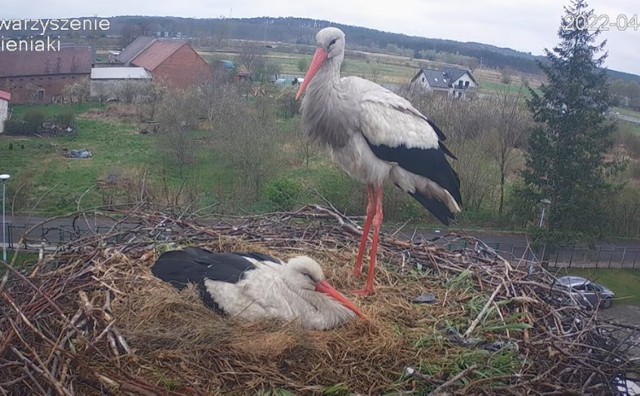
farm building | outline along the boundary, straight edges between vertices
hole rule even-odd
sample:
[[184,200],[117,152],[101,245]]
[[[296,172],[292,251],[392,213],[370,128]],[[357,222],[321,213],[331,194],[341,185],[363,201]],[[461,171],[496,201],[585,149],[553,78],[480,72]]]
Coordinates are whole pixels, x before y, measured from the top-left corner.
[[8,117],[8,104],[11,99],[11,94],[7,92],[0,90],[0,133],[4,133],[4,122]]
[[154,81],[160,81],[172,88],[183,89],[195,84],[211,79],[212,75],[212,68],[187,42],[171,39],[160,39],[152,37],[138,37],[120,53],[118,60],[124,66],[133,66],[145,68],[152,76]]
[[[92,99],[110,99],[125,100],[121,96],[126,94],[127,91],[135,91],[136,88],[151,84],[152,80],[151,74],[141,67],[101,67],[101,68],[91,68],[90,95]],[[134,88],[129,90],[126,88]]]
[[143,36],[139,36],[125,48],[116,56],[117,62],[125,66],[130,66],[132,61],[152,44],[159,40],[155,37]]
[[412,89],[418,89],[447,95],[456,98],[465,98],[468,89],[475,88],[478,84],[469,70],[450,68],[440,70],[430,69],[420,69],[416,75],[412,79],[410,84]]
[[58,51],[46,51],[12,52],[0,51],[0,88],[12,92],[12,102],[17,104],[28,103],[49,103],[57,101],[61,97],[63,89],[67,86],[90,76],[93,59],[91,47],[63,47]]

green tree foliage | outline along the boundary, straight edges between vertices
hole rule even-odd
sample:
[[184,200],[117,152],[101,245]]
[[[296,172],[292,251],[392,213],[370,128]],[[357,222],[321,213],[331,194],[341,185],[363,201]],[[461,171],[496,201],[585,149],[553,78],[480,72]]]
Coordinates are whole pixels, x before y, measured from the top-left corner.
[[528,105],[536,124],[529,139],[529,150],[526,160],[526,168],[523,172],[525,187],[520,191],[533,208],[543,197],[551,200],[547,225],[549,235],[567,232],[573,235],[584,234],[596,234],[603,225],[604,209],[603,201],[612,187],[606,178],[615,167],[605,161],[605,154],[612,145],[612,135],[615,131],[615,125],[608,121],[605,115],[610,104],[606,71],[599,69],[607,55],[599,55],[607,41],[595,44],[599,32],[587,30],[575,21],[581,21],[583,17],[591,20],[593,13],[584,0],[573,0],[570,6],[565,8],[565,14],[558,33],[561,42],[551,51],[545,49],[548,64],[539,63],[549,82],[540,87],[541,95],[532,90]]

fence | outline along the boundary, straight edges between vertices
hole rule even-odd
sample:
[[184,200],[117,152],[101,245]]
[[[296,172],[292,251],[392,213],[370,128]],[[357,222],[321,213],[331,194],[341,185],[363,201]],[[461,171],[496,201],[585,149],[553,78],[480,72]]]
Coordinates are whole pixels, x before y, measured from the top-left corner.
[[[636,246],[597,246],[593,249],[582,248],[573,246],[564,248],[547,255],[545,262],[552,268],[640,268],[640,244]],[[105,233],[111,228],[107,226],[96,226],[91,229],[70,223],[70,226],[62,226],[48,227],[41,225],[34,229],[28,237],[26,248],[39,248],[44,240],[48,246],[61,245],[83,237],[95,234]],[[544,248],[534,253],[525,243],[511,242],[492,242],[484,241],[485,244],[499,253],[504,257],[511,260],[524,259],[538,262],[544,255]],[[7,223],[7,240],[9,249],[14,249],[28,227]],[[467,242],[463,240],[453,242],[444,241],[440,244],[450,250],[458,249],[467,247]],[[111,242],[118,243],[123,235],[116,235]]]
[[[102,226],[97,226],[91,229],[80,227],[69,227],[63,226],[47,227],[44,225],[40,225],[32,230],[25,240],[22,248],[27,250],[31,248],[39,249],[43,241],[48,246],[57,246],[91,235],[105,233],[109,231],[112,227]],[[7,245],[8,249],[15,249],[26,231],[33,227],[29,226],[24,226],[7,223]],[[119,243],[121,236],[116,235],[113,239],[107,242]]]
[[[556,252],[547,254],[545,261],[549,268],[640,268],[640,246],[635,247],[621,246],[597,246],[593,249],[572,246],[560,249]],[[485,242],[486,245],[493,249],[507,259],[522,259],[539,261],[544,255],[545,251],[544,247],[534,252],[526,245],[521,243],[503,242]],[[466,248],[467,243],[462,241],[457,243],[450,243],[445,246],[448,250],[453,250],[461,248]]]

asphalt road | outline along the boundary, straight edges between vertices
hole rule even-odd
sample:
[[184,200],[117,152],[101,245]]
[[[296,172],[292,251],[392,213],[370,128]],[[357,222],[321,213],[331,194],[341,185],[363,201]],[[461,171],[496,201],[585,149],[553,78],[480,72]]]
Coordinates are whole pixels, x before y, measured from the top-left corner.
[[[31,227],[36,226],[32,231],[28,239],[28,244],[40,246],[44,237],[47,244],[53,246],[68,242],[80,235],[86,235],[91,228],[97,232],[105,232],[114,224],[113,220],[106,218],[87,218],[79,217],[75,219],[67,217],[58,219],[52,219],[23,216],[8,216],[9,241],[16,244],[23,233]],[[486,231],[460,230],[443,230],[436,228],[422,228],[418,229],[406,227],[398,229],[387,225],[386,234],[417,241],[426,240],[445,245],[450,249],[465,247],[463,242],[453,243],[438,241],[445,233],[452,232],[477,238],[509,259],[532,259],[531,253],[527,251],[528,241],[526,233],[517,233]],[[577,248],[573,249],[564,249],[549,257],[552,266],[565,266],[570,262],[572,267],[640,267],[640,241],[623,240],[625,241],[601,241],[596,244],[596,249]],[[537,251],[538,256],[543,252]]]

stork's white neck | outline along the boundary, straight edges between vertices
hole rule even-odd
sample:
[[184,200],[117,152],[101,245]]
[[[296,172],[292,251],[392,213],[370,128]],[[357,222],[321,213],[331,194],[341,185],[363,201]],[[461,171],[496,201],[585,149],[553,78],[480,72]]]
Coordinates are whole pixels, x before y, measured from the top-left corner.
[[340,54],[326,60],[308,85],[302,104],[303,129],[315,142],[335,148],[346,145],[354,129],[354,124],[357,107],[355,100],[343,88],[340,77],[340,67],[344,56]]

